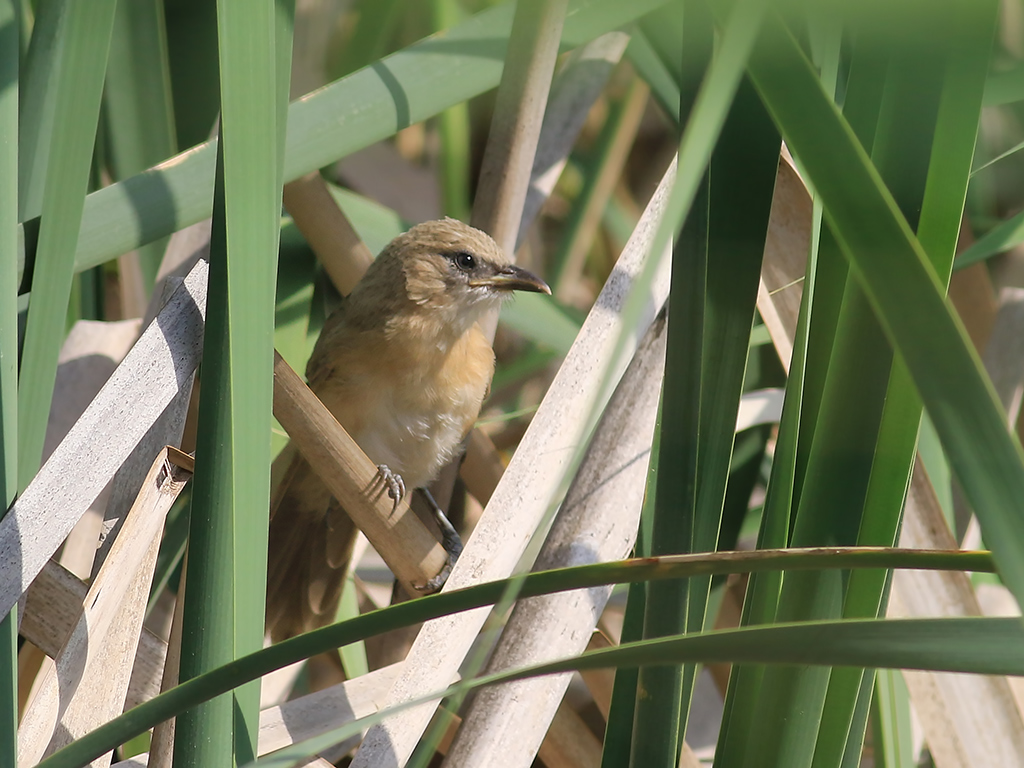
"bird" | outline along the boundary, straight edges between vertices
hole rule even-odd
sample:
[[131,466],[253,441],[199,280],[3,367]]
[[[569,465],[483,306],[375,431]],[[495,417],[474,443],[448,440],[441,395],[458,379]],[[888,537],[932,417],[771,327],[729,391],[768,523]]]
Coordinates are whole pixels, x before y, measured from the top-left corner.
[[[545,281],[513,263],[489,235],[458,220],[447,218],[418,224],[389,242],[339,308],[327,318],[306,367],[307,384],[377,467],[396,503],[406,489],[424,488],[459,451],[487,396],[494,369],[494,352],[478,321],[517,290],[551,294]],[[268,561],[267,631],[275,642],[333,622],[355,536],[354,524],[299,452],[290,443],[274,462]]]

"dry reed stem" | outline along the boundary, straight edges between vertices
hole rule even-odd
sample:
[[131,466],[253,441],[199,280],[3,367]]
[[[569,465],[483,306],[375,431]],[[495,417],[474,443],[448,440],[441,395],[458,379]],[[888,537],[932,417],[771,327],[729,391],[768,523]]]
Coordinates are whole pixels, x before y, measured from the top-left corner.
[[[185,598],[186,577],[188,562],[187,548],[181,564],[181,574],[175,600],[172,623],[164,659],[163,672],[160,684],[160,692],[166,691],[177,685],[181,651],[181,643]],[[147,768],[171,768],[173,759],[173,749],[175,725],[176,719],[172,718],[158,724],[153,728],[150,749],[150,758]]]
[[565,303],[571,304],[576,296],[588,254],[593,244],[609,201],[623,174],[623,170],[636,136],[648,99],[650,88],[635,74],[622,106],[623,113],[618,127],[596,177],[592,183],[593,192],[587,199],[565,256],[564,264],[557,280],[556,298]]
[[[491,235],[503,250],[510,255],[514,253],[535,157],[567,6],[567,0],[523,0],[517,5],[501,82],[499,86],[473,207],[471,224]],[[490,329],[493,336],[493,322]]]
[[[579,715],[563,701],[556,712],[539,750],[540,759],[547,768],[596,768],[601,764],[602,744]],[[501,766],[508,765],[502,761]]]
[[319,172],[313,172],[284,186],[283,203],[298,228],[323,266],[333,284],[343,296],[349,295],[373,260],[373,255],[359,237],[347,217],[334,200]]
[[439,543],[410,508],[408,495],[396,505],[389,497],[376,467],[332,415],[275,350],[274,379],[274,414],[308,462],[388,565],[409,594],[421,594],[447,566],[447,556]]
[[460,476],[466,484],[468,491],[485,507],[500,480],[505,468],[498,451],[490,437],[478,428],[474,428],[469,435],[465,459],[460,468]]
[[629,35],[619,30],[601,36],[572,52],[552,83],[531,172],[530,184],[527,192],[515,245],[516,250],[524,240],[527,232],[556,185],[573,147],[593,105],[603,90],[613,69],[620,60],[629,41]]

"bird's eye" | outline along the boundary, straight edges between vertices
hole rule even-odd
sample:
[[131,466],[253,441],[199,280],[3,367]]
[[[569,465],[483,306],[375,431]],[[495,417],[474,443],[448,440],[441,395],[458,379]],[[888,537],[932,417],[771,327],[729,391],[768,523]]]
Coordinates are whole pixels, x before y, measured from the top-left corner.
[[468,271],[472,269],[476,266],[476,260],[470,253],[464,252],[459,252],[454,254],[453,258],[456,264],[461,270]]

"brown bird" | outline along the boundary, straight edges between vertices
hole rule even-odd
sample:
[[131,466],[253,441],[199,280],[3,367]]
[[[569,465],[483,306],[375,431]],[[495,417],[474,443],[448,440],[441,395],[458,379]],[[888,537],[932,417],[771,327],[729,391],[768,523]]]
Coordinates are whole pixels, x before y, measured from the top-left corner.
[[[488,235],[453,219],[421,223],[388,243],[339,310],[328,317],[306,368],[307,383],[389,481],[393,497],[431,482],[457,451],[478,415],[493,373],[495,355],[477,320],[516,290],[550,293],[548,286],[530,272],[515,266]],[[290,445],[275,462],[276,488],[271,505],[266,626],[275,642],[333,621],[355,533],[353,524],[297,450]]]

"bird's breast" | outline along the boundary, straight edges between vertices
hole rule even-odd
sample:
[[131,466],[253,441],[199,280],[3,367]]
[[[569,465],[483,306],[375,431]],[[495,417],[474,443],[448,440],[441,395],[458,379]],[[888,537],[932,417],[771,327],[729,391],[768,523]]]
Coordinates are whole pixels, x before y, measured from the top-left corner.
[[477,327],[465,335],[444,354],[403,352],[394,348],[378,350],[374,360],[364,361],[350,360],[348,366],[339,365],[321,397],[374,464],[386,464],[401,475],[409,489],[428,484],[453,456],[478,414],[493,372],[493,355],[490,346]]

